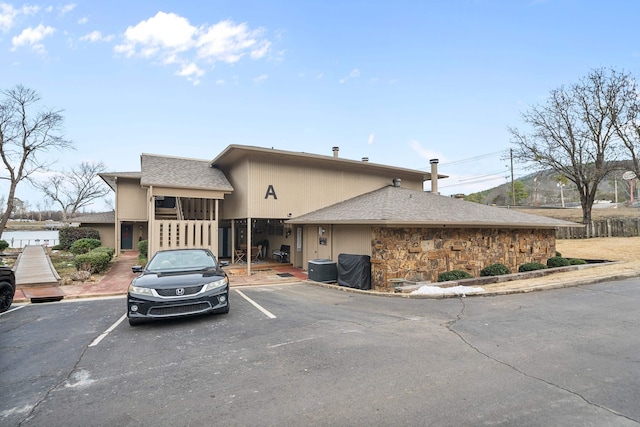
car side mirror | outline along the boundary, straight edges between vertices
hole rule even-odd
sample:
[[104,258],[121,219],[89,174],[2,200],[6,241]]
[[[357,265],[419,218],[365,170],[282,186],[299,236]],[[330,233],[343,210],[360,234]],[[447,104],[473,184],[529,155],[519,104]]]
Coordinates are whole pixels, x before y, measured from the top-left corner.
[[132,272],[135,273],[141,273],[143,271],[143,267],[140,265],[134,265],[136,266],[132,266]]

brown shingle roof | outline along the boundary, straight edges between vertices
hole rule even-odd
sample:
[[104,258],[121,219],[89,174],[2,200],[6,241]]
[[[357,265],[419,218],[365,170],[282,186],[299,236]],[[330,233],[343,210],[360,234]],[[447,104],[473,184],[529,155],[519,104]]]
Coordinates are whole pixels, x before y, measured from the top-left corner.
[[432,226],[524,228],[550,228],[576,226],[576,223],[489,206],[425,192],[406,189],[400,187],[388,186],[301,216],[287,221],[293,224],[370,224]]
[[141,154],[141,168],[142,172],[141,185],[146,186],[167,186],[172,187],[195,188],[232,192],[233,188],[224,174],[219,170],[210,166],[210,162],[205,160],[193,159],[165,156],[146,154]]
[[111,223],[115,223],[115,211],[110,211],[108,212],[104,212],[81,215],[74,217],[69,220],[72,222],[77,222],[83,224],[92,223],[96,224],[103,223],[107,224]]
[[[227,147],[215,158],[210,163],[213,165],[219,166],[223,168],[233,164],[244,157],[254,155],[279,161],[285,160],[298,162],[302,161],[307,162],[311,162],[315,165],[360,171],[378,171],[382,173],[389,173],[410,176],[423,181],[431,179],[431,173],[419,170],[405,168],[386,165],[367,161],[355,160],[345,158],[301,152],[297,152],[252,146],[232,144]],[[447,178],[447,175],[438,174],[438,178]]]

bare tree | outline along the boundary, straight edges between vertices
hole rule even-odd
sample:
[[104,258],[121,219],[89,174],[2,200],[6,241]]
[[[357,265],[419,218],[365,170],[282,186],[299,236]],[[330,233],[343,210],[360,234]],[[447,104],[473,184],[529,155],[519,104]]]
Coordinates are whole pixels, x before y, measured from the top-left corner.
[[515,128],[508,128],[512,136],[512,141],[516,146],[514,154],[517,160],[536,168],[551,169],[575,184],[579,194],[583,215],[583,223],[587,224],[591,222],[591,213],[598,185],[610,171],[614,170],[620,146],[615,123],[620,121],[628,104],[629,97],[634,85],[631,75],[613,70],[595,69],[577,83],[570,86],[552,90],[546,104],[532,107],[521,116],[523,120],[531,129],[525,132]]
[[32,185],[37,189],[44,193],[46,197],[60,206],[62,211],[63,221],[66,221],[82,208],[88,206],[94,201],[105,196],[111,191],[97,175],[107,170],[103,162],[82,162],[77,167],[72,168],[70,172],[62,172],[51,175],[45,180],[41,181],[31,180]]
[[19,85],[12,89],[0,92],[5,96],[0,102],[0,157],[3,163],[3,170],[0,174],[0,179],[8,181],[9,185],[9,190],[6,196],[7,206],[0,220],[0,236],[4,230],[12,212],[17,187],[24,179],[28,179],[33,173],[47,168],[52,161],[43,159],[43,155],[53,149],[63,149],[72,147],[72,143],[62,136],[64,120],[60,110],[55,110],[39,106],[40,96],[36,91]]
[[617,134],[631,159],[631,170],[635,173],[636,177],[640,178],[640,96],[636,82],[633,80],[630,84],[630,89],[626,99],[627,103],[618,120],[614,123]]

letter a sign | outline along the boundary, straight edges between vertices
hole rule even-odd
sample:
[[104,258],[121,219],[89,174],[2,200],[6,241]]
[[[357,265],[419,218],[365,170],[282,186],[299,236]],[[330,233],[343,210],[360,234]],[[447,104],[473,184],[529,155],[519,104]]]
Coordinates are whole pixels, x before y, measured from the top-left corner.
[[267,191],[265,195],[265,199],[268,199],[270,195],[271,196],[275,199],[277,200],[277,196],[274,188],[273,185],[269,185],[267,189]]

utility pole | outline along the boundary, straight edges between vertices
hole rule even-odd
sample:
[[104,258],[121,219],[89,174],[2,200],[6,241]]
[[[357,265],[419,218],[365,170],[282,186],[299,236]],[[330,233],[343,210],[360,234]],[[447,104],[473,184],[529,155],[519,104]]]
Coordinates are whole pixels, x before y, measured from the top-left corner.
[[515,206],[516,204],[515,186],[514,179],[513,157],[513,149],[510,149],[510,156],[511,176],[511,183],[512,201],[512,205]]

